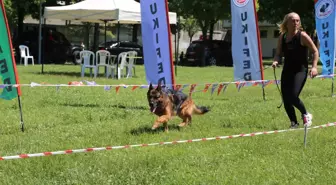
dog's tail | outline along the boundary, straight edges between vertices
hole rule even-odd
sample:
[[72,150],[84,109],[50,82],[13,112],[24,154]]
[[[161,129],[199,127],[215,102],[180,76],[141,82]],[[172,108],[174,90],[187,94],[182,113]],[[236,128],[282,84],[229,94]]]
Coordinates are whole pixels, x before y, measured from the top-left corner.
[[204,114],[210,111],[210,109],[204,106],[196,106],[195,104],[193,111],[195,114]]

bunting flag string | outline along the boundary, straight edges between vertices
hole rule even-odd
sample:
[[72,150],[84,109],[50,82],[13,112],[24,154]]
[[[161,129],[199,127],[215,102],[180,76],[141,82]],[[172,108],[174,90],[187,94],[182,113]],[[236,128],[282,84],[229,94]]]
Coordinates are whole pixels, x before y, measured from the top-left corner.
[[[189,95],[196,92],[201,92],[206,93],[210,90],[212,96],[217,88],[217,95],[226,90],[229,85],[234,84],[239,92],[243,87],[251,87],[260,86],[264,87],[268,86],[272,84],[280,84],[280,80],[258,80],[254,81],[246,81],[224,82],[209,83],[199,84],[195,83],[191,84],[175,84],[175,90],[182,91],[189,87]],[[61,87],[103,87],[105,91],[109,91],[114,87],[117,94],[121,87],[125,88],[131,87],[131,91],[135,91],[137,89],[144,89],[149,87],[149,85],[125,85],[127,84],[101,85],[98,84],[94,81],[88,81],[82,80],[84,81],[72,81],[65,84],[51,84],[44,82],[40,83],[32,82],[29,84],[0,84],[0,90],[5,88],[9,86],[18,87],[56,87],[56,91],[59,92]],[[336,75],[321,75],[317,77],[322,79],[329,78]],[[199,90],[195,91],[197,87]]]
[[207,92],[209,88],[212,84],[206,84],[204,89],[203,92]]
[[191,96],[191,95],[194,91],[197,85],[198,84],[192,84],[189,92],[189,96]]
[[212,85],[211,94],[212,95],[217,87],[219,85],[215,83],[215,84]]

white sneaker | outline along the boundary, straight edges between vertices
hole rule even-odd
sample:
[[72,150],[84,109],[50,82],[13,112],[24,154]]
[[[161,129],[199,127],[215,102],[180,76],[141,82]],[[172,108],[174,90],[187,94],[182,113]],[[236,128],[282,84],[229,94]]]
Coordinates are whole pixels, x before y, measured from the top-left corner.
[[312,114],[308,113],[306,115],[305,113],[302,117],[304,125],[305,126],[311,127],[310,126],[312,125],[312,121],[313,117]]

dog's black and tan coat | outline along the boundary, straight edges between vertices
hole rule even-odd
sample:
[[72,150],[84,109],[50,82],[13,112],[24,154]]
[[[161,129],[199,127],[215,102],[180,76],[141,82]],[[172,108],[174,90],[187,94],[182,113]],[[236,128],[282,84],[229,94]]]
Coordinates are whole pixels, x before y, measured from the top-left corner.
[[178,125],[181,127],[191,124],[193,114],[204,114],[210,110],[205,107],[201,106],[201,107],[195,105],[194,101],[188,96],[182,92],[168,89],[166,89],[159,84],[155,89],[150,83],[149,89],[147,93],[147,97],[150,108],[150,111],[159,116],[156,120],[151,129],[156,129],[163,123],[166,133],[168,130],[168,121],[174,116],[179,116],[183,121]]

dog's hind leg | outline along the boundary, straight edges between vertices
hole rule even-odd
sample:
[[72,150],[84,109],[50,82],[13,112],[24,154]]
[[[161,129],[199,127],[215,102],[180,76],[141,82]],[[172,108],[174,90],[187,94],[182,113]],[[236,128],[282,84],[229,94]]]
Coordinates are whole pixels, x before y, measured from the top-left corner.
[[185,127],[183,126],[191,125],[191,120],[192,120],[191,116],[187,115],[185,116],[181,116],[180,114],[180,117],[183,121],[178,125],[181,127]]
[[183,127],[187,125],[187,121],[188,121],[186,117],[182,118],[183,121],[179,124],[179,127]]
[[187,122],[188,123],[186,124],[191,126],[192,124],[192,117],[190,116],[188,116]]
[[164,122],[163,125],[165,129],[165,132],[168,132],[168,123],[166,122]]

